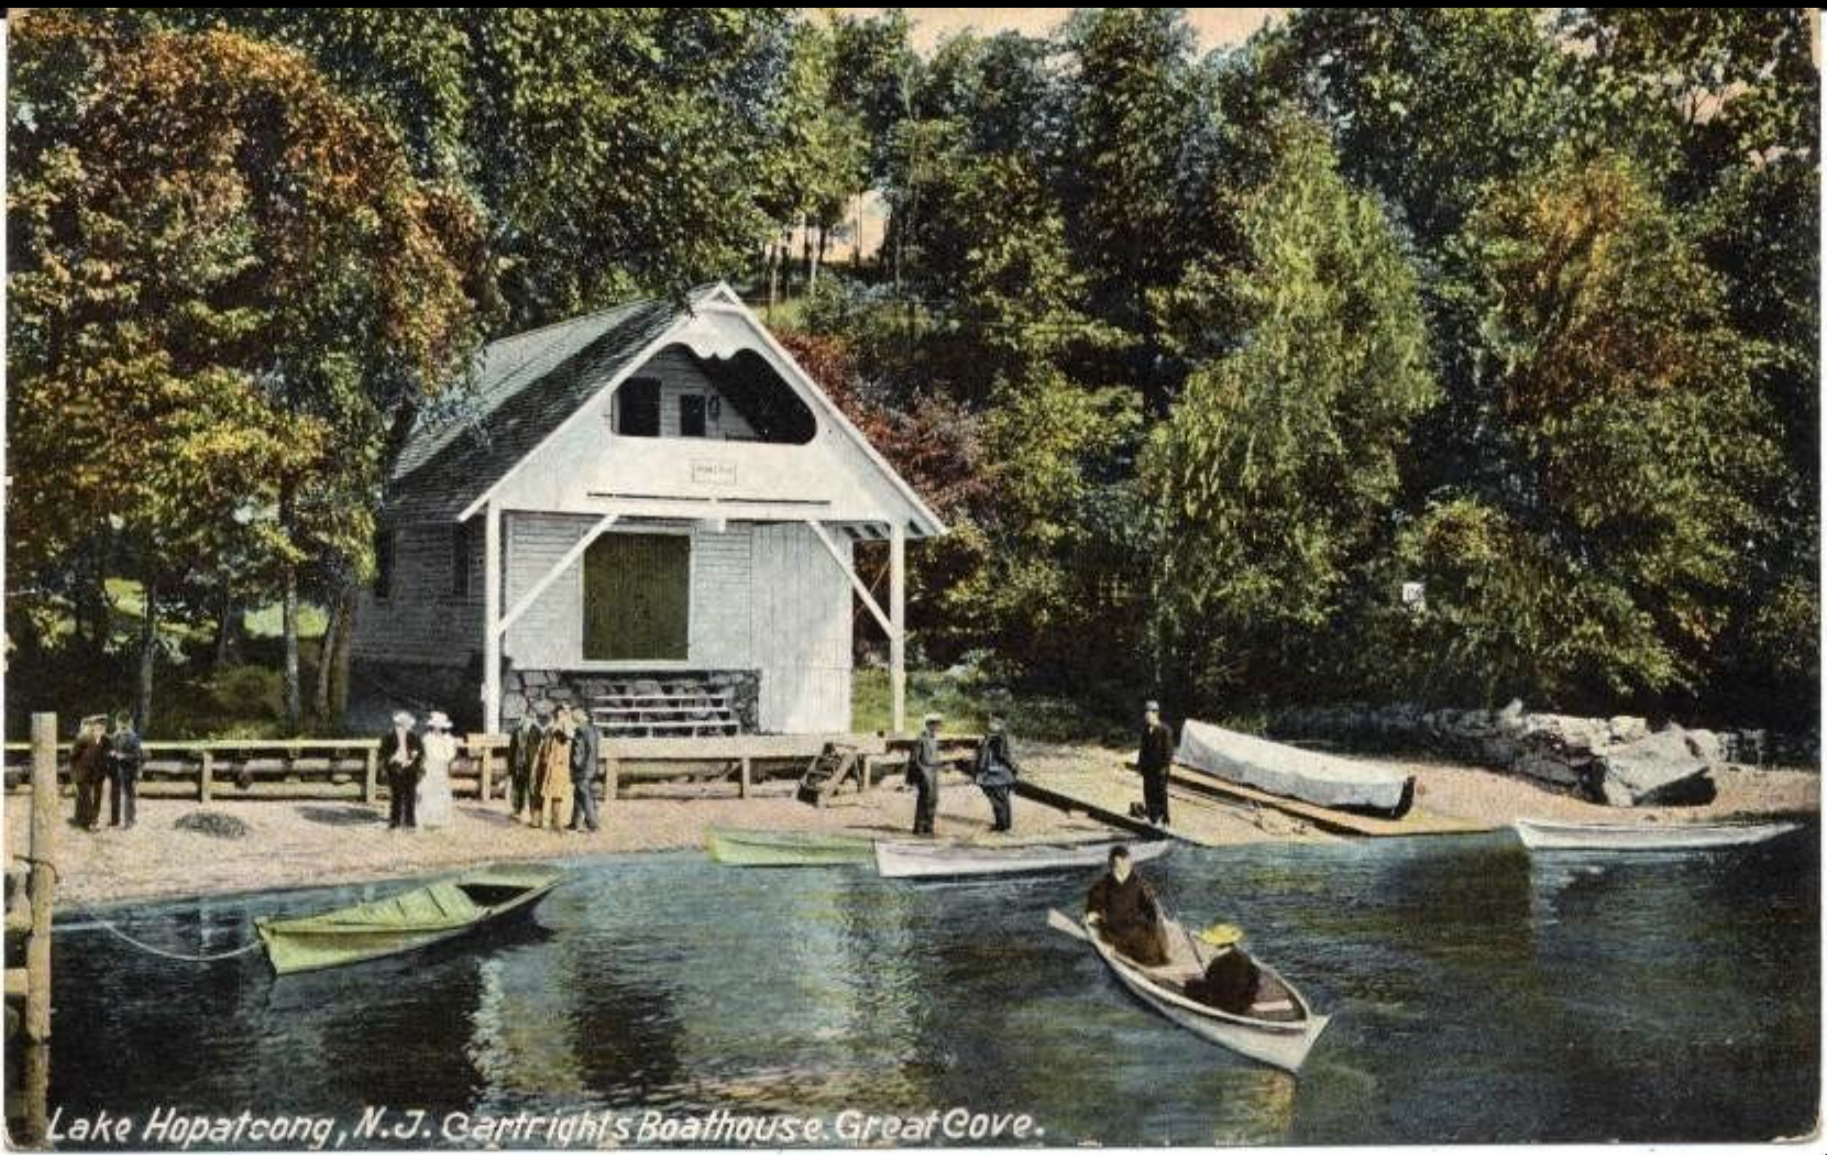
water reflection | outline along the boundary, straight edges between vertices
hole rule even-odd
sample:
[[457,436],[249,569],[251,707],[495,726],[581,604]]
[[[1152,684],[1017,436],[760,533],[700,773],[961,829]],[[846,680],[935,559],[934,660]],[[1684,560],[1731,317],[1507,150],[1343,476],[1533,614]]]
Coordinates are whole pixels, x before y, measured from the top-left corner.
[[[1531,860],[1508,837],[1179,852],[1149,870],[1167,906],[1189,922],[1229,919],[1334,1021],[1299,1078],[1249,1063],[1170,1025],[1125,993],[1083,945],[1044,928],[1049,906],[1077,907],[1090,877],[1047,877],[968,886],[909,886],[857,870],[736,871],[687,855],[636,856],[583,865],[526,923],[387,962],[274,980],[259,954],[201,969],[153,960],[92,932],[57,936],[58,1050],[47,1101],[69,1113],[175,1106],[188,1112],[357,1112],[364,1103],[477,1114],[647,1107],[831,1115],[844,1108],[907,1115],[954,1107],[1035,1114],[1049,1144],[1185,1144],[1764,1138],[1810,1127],[1818,1062],[1818,855],[1805,841],[1760,856],[1616,865]],[[251,918],[377,897],[398,885],[148,906],[131,912],[136,933],[177,950],[243,942]]]

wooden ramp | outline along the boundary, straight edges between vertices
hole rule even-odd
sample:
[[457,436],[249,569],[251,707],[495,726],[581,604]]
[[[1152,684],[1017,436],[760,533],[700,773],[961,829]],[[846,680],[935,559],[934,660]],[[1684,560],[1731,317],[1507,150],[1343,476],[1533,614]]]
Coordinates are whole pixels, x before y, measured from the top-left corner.
[[1300,820],[1276,817],[1265,820],[1260,810],[1246,801],[1236,801],[1190,789],[1176,780],[1171,785],[1172,825],[1160,830],[1129,814],[1130,806],[1142,800],[1141,781],[1137,774],[1100,765],[1069,768],[1026,764],[1015,788],[1018,794],[1068,812],[1080,812],[1116,828],[1143,835],[1164,836],[1193,845],[1212,846],[1262,841],[1268,837],[1327,841],[1331,836]]
[[1400,819],[1388,819],[1335,810],[1272,794],[1178,766],[1170,774],[1170,782],[1183,790],[1203,796],[1270,808],[1298,818],[1322,830],[1341,835],[1379,837],[1478,833],[1498,829],[1499,824],[1436,814],[1416,804]]

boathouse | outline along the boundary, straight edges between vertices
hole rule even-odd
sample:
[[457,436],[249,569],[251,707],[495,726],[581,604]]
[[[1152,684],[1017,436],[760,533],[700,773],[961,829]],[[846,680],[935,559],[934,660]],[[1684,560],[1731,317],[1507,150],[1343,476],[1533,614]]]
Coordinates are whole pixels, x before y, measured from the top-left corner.
[[[850,731],[854,609],[859,603],[888,636],[894,726],[904,730],[905,544],[944,531],[938,519],[726,284],[694,290],[684,301],[642,300],[496,341],[484,349],[461,405],[417,421],[388,480],[378,521],[376,581],[358,600],[351,653],[357,680],[397,700],[439,705],[465,723],[498,733],[541,699],[585,702],[612,734],[642,737],[838,733]],[[882,600],[857,576],[853,548],[866,540],[886,542],[889,585]]]

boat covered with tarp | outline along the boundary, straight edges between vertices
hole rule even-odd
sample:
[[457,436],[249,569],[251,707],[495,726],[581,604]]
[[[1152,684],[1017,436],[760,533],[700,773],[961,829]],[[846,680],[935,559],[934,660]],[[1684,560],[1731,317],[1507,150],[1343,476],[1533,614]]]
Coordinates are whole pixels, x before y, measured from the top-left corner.
[[1389,818],[1399,818],[1411,808],[1415,778],[1379,765],[1341,758],[1232,731],[1207,723],[1188,719],[1183,725],[1176,761],[1185,768],[1232,783],[1325,808]]

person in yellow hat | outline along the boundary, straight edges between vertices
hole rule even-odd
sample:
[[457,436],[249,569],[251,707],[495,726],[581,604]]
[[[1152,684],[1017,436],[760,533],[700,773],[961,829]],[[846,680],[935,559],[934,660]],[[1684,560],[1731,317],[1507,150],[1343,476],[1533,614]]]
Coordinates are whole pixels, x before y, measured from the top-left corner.
[[1188,998],[1231,1014],[1248,1014],[1257,997],[1258,972],[1255,964],[1240,946],[1244,934],[1239,927],[1226,923],[1217,923],[1200,932],[1198,938],[1216,950],[1203,975],[1186,982],[1185,993]]

